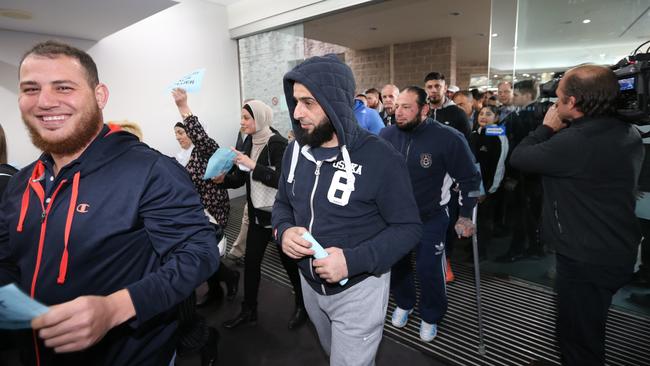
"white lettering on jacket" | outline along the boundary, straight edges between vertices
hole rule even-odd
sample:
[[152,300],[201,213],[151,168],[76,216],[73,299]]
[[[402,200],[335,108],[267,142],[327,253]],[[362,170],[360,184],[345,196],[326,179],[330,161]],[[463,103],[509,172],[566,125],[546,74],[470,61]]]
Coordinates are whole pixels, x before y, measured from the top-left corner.
[[[354,174],[361,175],[362,173],[362,165],[357,164],[355,163],[351,163],[352,165],[352,170]],[[337,169],[345,171],[345,163],[343,160],[339,160],[334,163],[333,166]]]

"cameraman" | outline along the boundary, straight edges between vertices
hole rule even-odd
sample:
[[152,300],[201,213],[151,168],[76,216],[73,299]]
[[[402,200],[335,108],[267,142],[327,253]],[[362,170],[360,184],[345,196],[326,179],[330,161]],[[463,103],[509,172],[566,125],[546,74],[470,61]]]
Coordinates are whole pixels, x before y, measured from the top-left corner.
[[605,327],[608,310],[613,294],[631,279],[641,233],[634,213],[635,201],[634,194],[644,153],[640,136],[636,128],[615,118],[615,104],[619,91],[618,79],[609,68],[592,65],[584,65],[569,70],[560,81],[557,91],[558,101],[546,114],[542,125],[521,141],[511,156],[511,164],[518,169],[542,175],[544,192],[543,213],[543,231],[547,242],[555,246],[557,266],[556,289],[558,296],[558,336],[563,365],[605,365]]

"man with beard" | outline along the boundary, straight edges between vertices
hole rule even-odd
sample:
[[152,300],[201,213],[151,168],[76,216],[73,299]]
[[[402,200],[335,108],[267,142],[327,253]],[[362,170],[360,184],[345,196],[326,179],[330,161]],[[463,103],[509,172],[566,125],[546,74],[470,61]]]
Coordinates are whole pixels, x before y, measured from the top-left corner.
[[[471,129],[467,116],[464,111],[454,104],[454,102],[446,96],[447,88],[446,80],[443,74],[436,72],[431,72],[425,76],[424,80],[429,106],[429,116],[434,120],[458,130],[465,138],[469,144]],[[456,235],[453,224],[458,218],[458,201],[459,197],[457,184],[452,184],[450,188],[450,198],[448,208],[451,223],[447,229],[446,247],[447,259],[451,258],[456,240]],[[454,278],[450,262],[448,260],[446,264],[446,282],[452,282]]]
[[395,125],[395,104],[397,97],[399,94],[399,90],[396,85],[390,84],[386,84],[382,89],[381,96],[384,110],[381,114],[381,116],[385,126],[391,125]]
[[173,358],[176,326],[174,306],[193,292],[218,266],[216,237],[203,212],[203,208],[190,180],[183,167],[138,141],[133,134],[111,129],[103,123],[102,110],[108,99],[108,88],[99,82],[95,62],[85,52],[64,44],[48,41],[37,45],[25,54],[19,68],[19,107],[34,144],[44,152],[39,159],[16,174],[10,182],[0,204],[0,286],[13,282],[33,298],[49,306],[47,313],[32,319],[33,332],[21,339],[24,360],[29,364],[142,365],[168,365]]
[[445,76],[437,72],[430,72],[424,79],[424,87],[427,94],[429,105],[429,116],[434,120],[454,128],[463,134],[467,141],[469,141],[469,136],[471,131],[467,116],[464,111],[454,104],[452,100],[446,96],[447,88]]
[[[391,266],[411,250],[418,242],[421,234],[421,226],[403,158],[383,140],[359,127],[353,113],[354,78],[351,70],[334,55],[309,58],[284,76],[284,90],[297,141],[287,148],[272,217],[275,238],[289,257],[298,260],[306,309],[318,333],[321,345],[329,357],[331,365],[373,365],[382,334],[388,299]],[[314,260],[310,242],[302,236],[308,232],[326,249],[327,257]],[[391,184],[385,185],[384,177],[392,176]]]
[[[394,146],[405,158],[423,226],[423,236],[416,249],[416,269],[420,284],[420,338],[426,342],[433,340],[437,333],[437,325],[442,319],[447,309],[447,301],[444,272],[446,231],[450,220],[447,210],[447,205],[450,199],[449,189],[454,180],[459,185],[460,205],[460,215],[454,225],[455,231],[459,236],[470,237],[476,228],[471,219],[472,212],[479,194],[480,174],[474,163],[474,158],[466,141],[459,132],[427,117],[430,108],[426,103],[427,93],[421,88],[412,85],[401,92],[397,100],[397,125],[384,128],[380,135]],[[416,301],[416,293],[410,255],[406,256],[392,268],[391,286],[397,306],[392,315],[392,324],[399,328],[406,326],[409,314],[413,311]]]
[[383,113],[383,107],[381,99],[381,95],[379,91],[375,88],[370,88],[365,91],[365,93],[367,100],[368,105],[367,106],[372,109],[373,109],[379,113]]

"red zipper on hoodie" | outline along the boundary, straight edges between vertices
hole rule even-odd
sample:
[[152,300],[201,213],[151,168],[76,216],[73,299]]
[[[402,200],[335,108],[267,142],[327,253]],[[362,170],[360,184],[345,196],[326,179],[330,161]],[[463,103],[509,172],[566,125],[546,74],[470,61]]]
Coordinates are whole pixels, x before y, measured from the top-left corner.
[[[45,168],[42,162],[38,161],[36,165],[23,194],[21,206],[20,216],[17,228],[17,232],[22,232],[27,210],[29,206],[30,187],[35,193],[39,199],[42,211],[41,218],[41,226],[35,267],[33,273],[30,291],[30,297],[34,299],[37,280],[40,269],[49,213],[54,203],[57,194],[67,181],[65,179],[60,182],[49,199],[46,207],[43,187],[39,182],[44,175]],[[70,230],[78,193],[78,187],[80,175],[78,171],[74,176],[73,185],[73,189],[66,221],[64,245],[64,250],[60,265],[57,283],[62,284],[65,282],[65,277],[67,272],[68,256],[68,249],[67,251]],[[33,334],[33,338],[37,365],[40,365],[40,355],[36,331],[34,329]]]

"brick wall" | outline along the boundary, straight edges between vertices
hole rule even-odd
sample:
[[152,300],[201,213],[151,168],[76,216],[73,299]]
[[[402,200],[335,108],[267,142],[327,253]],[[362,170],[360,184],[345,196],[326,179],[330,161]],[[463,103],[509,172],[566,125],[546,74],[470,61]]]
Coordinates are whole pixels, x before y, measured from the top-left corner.
[[457,85],[462,89],[466,89],[469,87],[470,79],[471,75],[481,74],[486,76],[488,73],[488,68],[487,63],[470,63],[466,64],[459,64],[457,67]]
[[[306,58],[316,55],[334,53],[340,56],[351,68],[354,74],[358,93],[375,86],[378,90],[391,81],[390,58],[390,46],[358,50],[349,49],[344,47],[304,38],[301,26],[293,26],[281,30],[268,32],[245,38],[239,41],[242,99],[256,98],[271,106],[274,111],[274,127],[286,135],[291,126],[283,91],[282,78],[286,72]],[[430,40],[398,44],[393,45],[394,65],[393,82],[400,88],[412,85],[422,86],[424,76],[431,71],[437,71],[446,75],[449,84],[455,84],[457,79],[466,87],[471,73],[478,69],[481,65],[464,65],[456,66],[456,43],[450,37]],[[275,99],[277,104],[272,104]]]
[[[455,82],[457,73],[456,62],[456,45],[454,40],[450,38],[440,38],[431,40],[398,44],[393,45],[394,59],[394,70],[393,81],[400,88],[412,85],[422,86],[424,77],[430,72],[435,71],[442,72],[451,83]],[[345,60],[354,73],[357,85],[357,92],[361,92],[371,87],[380,88],[391,81],[390,68],[390,46],[359,50],[348,50],[345,54]]]
[[354,73],[358,94],[372,87],[379,89],[384,85],[390,83],[390,73],[389,46],[376,48],[359,50],[348,50],[345,54],[345,61],[350,67]]
[[411,85],[422,86],[424,77],[430,72],[436,71],[444,74],[448,84],[455,84],[456,80],[456,47],[455,40],[448,37],[423,41],[399,44],[394,45],[394,68],[395,72],[394,79],[396,85],[401,88]]

